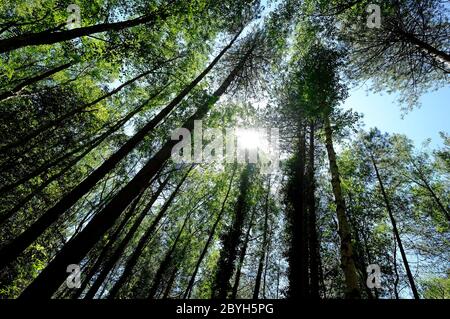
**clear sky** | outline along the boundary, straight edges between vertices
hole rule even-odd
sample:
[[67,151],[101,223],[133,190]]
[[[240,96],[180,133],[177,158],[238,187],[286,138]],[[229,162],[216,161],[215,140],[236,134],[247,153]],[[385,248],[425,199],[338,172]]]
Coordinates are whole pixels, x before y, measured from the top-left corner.
[[408,112],[402,120],[401,116],[403,112],[397,100],[398,96],[395,94],[367,92],[367,86],[360,88],[351,90],[349,98],[345,102],[343,108],[352,108],[353,110],[364,114],[364,118],[365,128],[368,129],[375,126],[383,132],[394,133],[401,133],[406,135],[415,142],[416,146],[420,146],[420,144],[428,138],[431,138],[431,147],[443,146],[442,140],[439,135],[439,131],[450,132],[450,85],[437,91],[424,94],[420,99],[421,107]]

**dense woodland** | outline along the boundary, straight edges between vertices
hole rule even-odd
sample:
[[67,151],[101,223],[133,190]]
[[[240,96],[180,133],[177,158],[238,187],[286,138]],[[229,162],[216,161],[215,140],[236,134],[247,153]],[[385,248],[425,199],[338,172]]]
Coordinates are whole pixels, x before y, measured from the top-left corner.
[[[369,26],[371,0],[41,0],[1,0],[0,11],[0,298],[124,299],[129,298],[246,298],[261,299],[306,298],[421,299],[450,298],[450,136],[443,131],[437,148],[418,144],[402,134],[389,134],[364,126],[363,115],[341,107],[352,87],[368,82],[373,91],[396,92],[400,97],[397,107],[408,113],[431,105],[420,105],[419,98],[424,92],[448,86],[450,70],[450,28],[448,0],[378,0],[382,23]],[[223,129],[235,127],[280,129],[280,160],[278,169],[264,174],[259,164],[221,161],[174,163],[170,153],[177,142],[169,137],[175,128],[194,129],[194,120],[203,120],[203,127]],[[377,263],[381,271],[381,288],[367,286],[367,266]],[[80,288],[67,286],[68,266],[75,264],[81,267]],[[80,10],[67,10],[74,3]]]

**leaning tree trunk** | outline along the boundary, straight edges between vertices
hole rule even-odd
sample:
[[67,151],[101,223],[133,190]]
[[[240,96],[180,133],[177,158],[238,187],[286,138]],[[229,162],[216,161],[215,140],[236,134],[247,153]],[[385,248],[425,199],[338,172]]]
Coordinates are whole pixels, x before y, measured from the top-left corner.
[[385,204],[387,210],[392,224],[393,230],[402,258],[402,259],[406,272],[412,292],[415,299],[420,299],[420,297],[415,284],[413,275],[412,275],[406,255],[397,227],[396,221],[394,217],[391,205],[383,184],[379,171],[372,153],[370,154],[372,163],[374,167],[383,197]]
[[124,217],[122,221],[112,234],[108,237],[108,241],[101,251],[94,264],[88,269],[87,273],[83,270],[84,276],[80,288],[78,288],[72,296],[72,299],[78,299],[84,290],[88,285],[91,279],[95,274],[109,253],[113,245],[119,237],[124,230],[127,223],[128,223],[135,211],[135,207],[140,199],[140,196],[138,196],[132,206]]
[[[64,114],[52,120],[45,123],[36,129],[21,137],[16,141],[0,148],[1,151],[4,152],[9,149],[16,148],[22,145],[27,143],[38,136],[51,128],[56,126],[60,126],[65,120],[69,119],[75,115],[82,112],[108,98],[116,94],[126,87],[127,87],[142,78],[156,71],[166,64],[171,62],[179,57],[177,57],[158,63],[155,67],[150,70],[144,72],[131,79],[126,81],[116,88],[106,93],[92,101],[84,104],[75,108]],[[156,94],[156,96],[152,96],[144,102],[144,106],[146,105],[160,93]]]
[[[168,105],[162,110],[148,123],[107,160],[76,187],[66,195],[56,204],[45,212],[36,222],[9,244],[0,250],[0,270],[15,259],[49,227],[66,211],[71,207],[82,197],[87,193],[105,176],[114,169],[116,165],[132,151],[158,123],[166,117],[209,72],[236,40],[242,31],[242,28],[233,39],[198,77],[192,82]],[[129,204],[139,191],[139,185],[145,182],[146,178],[151,178],[171,155],[171,149],[178,142],[169,139],[155,156],[151,158],[145,166],[122,191],[118,194],[117,199],[119,203],[119,207],[126,208],[124,198]],[[241,60],[207,102],[198,109],[196,113],[187,120],[183,127],[192,130],[194,125],[194,121],[203,118],[214,104],[225,92],[240,72],[255,47],[253,45],[248,52],[243,56]],[[106,206],[115,211],[119,216],[121,211],[113,206]],[[109,224],[105,224],[107,228]],[[116,217],[109,217],[113,219]]]
[[346,215],[345,201],[342,194],[341,184],[332,137],[332,131],[328,114],[324,118],[326,146],[330,167],[331,175],[331,181],[333,192],[335,199],[337,219],[338,219],[338,232],[340,240],[341,266],[344,272],[346,286],[346,290],[345,292],[346,298],[357,299],[361,298],[360,288],[358,282],[358,277],[355,262],[355,256],[353,251],[351,230]]
[[193,272],[191,276],[187,287],[183,296],[183,299],[189,298],[194,285],[196,276],[200,266],[202,262],[205,257],[209,247],[213,239],[218,225],[221,220],[225,210],[225,206],[229,196],[231,189],[236,169],[236,166],[234,166],[233,171],[227,191],[221,206],[221,209],[217,216],[204,247],[198,259]]
[[[92,150],[108,137],[115,132],[121,127],[130,119],[136,114],[140,112],[148,103],[154,99],[159,96],[166,87],[166,85],[153,94],[145,101],[128,114],[113,125],[106,131],[92,141],[93,142],[83,154],[86,155],[88,151]],[[38,176],[61,162],[66,158],[78,152],[87,146],[83,145],[77,149],[61,156],[50,162],[46,163],[13,183],[5,186],[0,189],[0,194],[10,191],[33,178]],[[79,159],[85,158],[84,157],[76,157]]]
[[149,240],[154,234],[157,226],[166,213],[182,186],[193,167],[192,165],[179,182],[174,190],[161,208],[158,213],[152,221],[148,228],[139,240],[139,241],[131,256],[130,256],[125,265],[124,270],[119,278],[111,289],[107,299],[111,299],[115,297],[128,278],[131,274],[133,269],[137,262],[141,254]]
[[153,299],[155,296],[157,291],[160,286],[161,281],[165,273],[172,263],[174,253],[177,247],[178,243],[185,228],[192,212],[192,211],[188,214],[187,214],[179,231],[171,247],[167,252],[163,260],[160,264],[153,280],[153,282],[149,292],[148,299]]
[[[127,246],[130,242],[136,233],[138,229],[147,215],[149,211],[161,193],[164,189],[170,178],[170,175],[160,184],[156,192],[152,196],[150,200],[141,212],[130,228],[125,236],[120,242],[117,248],[113,249],[112,255],[108,257],[100,273],[96,278],[94,282],[85,295],[84,299],[91,299],[95,297],[95,295],[107,276],[117,263],[122,256]],[[138,203],[139,197],[135,198],[135,206]]]
[[[73,167],[91,151],[107,138],[109,136],[115,132],[130,119],[141,110],[147,104],[143,103],[135,109],[129,113],[117,123],[116,123],[105,132],[91,141],[92,144],[85,149],[81,154],[77,156],[72,160],[59,172],[55,174],[50,177],[29,194],[21,200],[10,210],[0,216],[0,226],[10,218],[16,213],[29,201],[36,195],[54,181],[55,181],[69,171]],[[150,97],[154,98],[162,92],[162,89]]]
[[[2,40],[0,40],[0,53],[3,53],[18,49],[23,47],[56,43],[70,40],[81,37],[103,32],[118,31],[143,24],[147,24],[154,25],[159,20],[163,20],[170,16],[167,8],[163,8],[145,16],[130,20],[112,23],[106,23],[90,26],[55,32],[51,30],[47,30],[35,33],[31,33],[20,35]],[[173,0],[169,2],[175,2]]]
[[424,53],[430,56],[437,63],[443,64],[448,71],[450,71],[450,54],[437,48],[422,40],[413,34],[401,30],[399,31],[395,31],[400,37],[403,41],[408,42],[414,45],[420,49]]
[[415,162],[413,158],[410,155],[410,161],[414,168],[418,176],[418,177],[422,183],[415,181],[416,184],[425,189],[429,192],[431,196],[434,200],[440,209],[442,213],[446,216],[447,220],[450,221],[450,216],[449,212],[444,206],[439,198],[424,175],[422,171]]
[[59,72],[63,70],[67,69],[75,63],[73,62],[68,62],[45,72],[36,76],[29,78],[17,85],[13,88],[1,94],[0,95],[0,102],[8,99],[15,96],[21,92],[24,88],[38,82]]

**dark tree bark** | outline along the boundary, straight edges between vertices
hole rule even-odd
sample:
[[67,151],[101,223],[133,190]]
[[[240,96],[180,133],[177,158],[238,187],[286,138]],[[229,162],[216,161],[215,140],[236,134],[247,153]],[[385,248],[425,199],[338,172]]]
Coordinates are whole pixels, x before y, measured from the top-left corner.
[[13,88],[1,94],[0,95],[0,102],[8,99],[15,96],[21,92],[26,87],[38,82],[55,74],[63,70],[67,69],[74,64],[74,62],[70,62],[61,65],[45,72],[36,76],[29,78],[17,85]]
[[110,252],[110,250],[123,231],[126,225],[129,221],[134,213],[137,204],[140,198],[140,195],[135,201],[132,206],[128,211],[119,225],[109,237],[108,241],[101,251],[94,264],[89,268],[87,272],[82,272],[85,274],[82,279],[83,279],[80,288],[78,288],[72,296],[72,299],[78,299],[79,297],[88,285],[90,281],[100,267],[104,260]]
[[255,285],[253,295],[253,299],[258,299],[261,283],[262,277],[265,258],[268,245],[268,228],[269,206],[270,184],[270,178],[268,182],[268,187],[265,204],[264,211],[265,209],[264,221],[263,236],[263,240],[259,260],[257,273],[255,281]]
[[410,155],[410,161],[413,166],[414,170],[415,170],[420,181],[414,180],[415,183],[428,191],[433,199],[440,209],[442,213],[446,216],[447,220],[450,221],[450,214],[447,209],[446,209],[437,195],[434,191],[427,179],[424,175],[422,170],[418,166],[413,158]]
[[153,299],[155,296],[159,287],[160,287],[163,277],[167,270],[173,262],[173,255],[177,247],[178,243],[185,228],[192,212],[192,211],[188,214],[187,214],[179,231],[171,247],[167,252],[158,269],[153,279],[153,282],[149,292],[148,299]]
[[234,166],[233,171],[227,191],[221,206],[221,209],[217,216],[204,247],[198,259],[193,272],[190,278],[190,280],[183,296],[183,300],[189,298],[192,291],[197,273],[202,262],[205,257],[211,243],[214,237],[217,227],[219,223],[222,219],[225,209],[226,202],[227,202],[233,181],[236,169],[236,166]]
[[223,245],[218,264],[218,268],[212,294],[212,298],[221,299],[227,298],[231,289],[230,280],[235,269],[235,260],[237,256],[237,251],[242,235],[242,229],[248,209],[247,200],[247,194],[249,190],[251,176],[254,168],[251,163],[247,165],[241,174],[240,181],[239,194],[235,208],[232,225],[230,227],[228,231],[223,237]]
[[289,264],[289,271],[288,275],[289,283],[288,298],[295,300],[299,298],[306,298],[309,294],[308,253],[308,241],[306,219],[306,185],[305,168],[306,146],[305,130],[304,125],[300,126],[298,134],[298,151],[295,158],[294,177],[288,188],[288,198],[292,206],[289,210],[289,225],[291,234],[290,245],[288,254]]
[[450,69],[450,54],[447,53],[431,45],[420,39],[415,35],[400,29],[393,32],[396,33],[405,41],[411,43],[416,46],[422,51],[433,58],[437,63],[442,63],[446,64],[446,67]]
[[[122,256],[127,246],[135,235],[138,229],[141,225],[144,219],[147,215],[154,203],[158,198],[161,193],[164,189],[170,179],[170,175],[161,183],[156,191],[152,196],[150,200],[140,213],[136,220],[135,220],[125,236],[120,242],[116,248],[110,247],[110,250],[113,249],[113,253],[106,260],[99,275],[96,278],[94,282],[85,295],[84,299],[91,299],[95,297],[95,295],[103,282]],[[137,197],[134,202],[135,203],[131,210],[135,211],[138,202],[140,197]]]
[[[95,105],[104,100],[116,94],[126,87],[137,81],[142,78],[154,72],[166,64],[169,63],[178,58],[176,57],[157,64],[157,66],[152,69],[142,73],[135,77],[125,82],[116,88],[94,100],[90,102],[77,107],[70,111],[40,126],[40,127],[26,135],[21,137],[17,141],[4,146],[0,150],[3,152],[13,148],[16,148],[22,145],[27,143],[34,138],[38,136],[51,128],[62,124],[66,120],[84,111],[90,107]],[[143,103],[144,107],[146,105],[158,95],[153,95]]]
[[308,171],[307,175],[308,179],[307,200],[307,211],[308,215],[307,219],[308,229],[309,261],[310,275],[310,297],[314,299],[319,299],[320,297],[319,272],[320,274],[320,254],[317,230],[315,200],[315,129],[315,125],[311,121],[310,126],[308,157]]
[[[79,155],[72,160],[60,171],[49,178],[40,185],[28,195],[21,200],[12,209],[5,213],[0,217],[0,225],[2,225],[6,220],[10,218],[16,213],[30,200],[41,191],[47,187],[51,183],[59,178],[65,174],[82,159],[91,151],[112,134],[114,133],[136,114],[142,110],[146,106],[147,101],[128,114],[122,119],[117,123],[110,128],[92,141],[90,146]],[[150,98],[154,98],[161,93],[164,89],[161,89]]]
[[413,295],[415,299],[420,299],[420,297],[416,287],[412,273],[410,269],[408,261],[403,246],[397,227],[396,221],[394,217],[392,208],[388,197],[386,192],[375,160],[372,153],[370,154],[372,163],[374,167],[377,179],[379,183],[385,204],[387,210],[393,227],[393,230],[402,258],[405,269],[409,282]]
[[[99,24],[91,26],[72,29],[73,30],[65,30],[57,32],[53,32],[53,30],[47,30],[35,33],[29,33],[5,39],[0,41],[0,53],[4,53],[24,47],[37,45],[52,44],[98,33],[105,32],[118,31],[143,24],[154,25],[158,19],[163,20],[170,16],[168,9],[164,7],[150,14],[138,18],[120,22]],[[176,1],[172,0],[169,3]]]
[[[147,181],[153,177],[170,157],[172,149],[178,142],[174,140],[168,140],[161,148],[144,166],[125,187],[122,188],[117,194],[91,221],[82,232],[69,242],[53,260],[27,288],[22,293],[21,298],[50,298],[54,292],[65,278],[66,274],[65,270],[67,264],[78,263],[117,220],[123,211],[139,193],[143,188]],[[194,121],[203,118],[241,72],[256,46],[254,42],[220,86],[205,103],[200,106],[197,110],[182,126],[190,131],[194,130]]]
[[193,167],[191,166],[182,178],[174,190],[161,208],[158,213],[152,221],[149,227],[139,240],[139,241],[131,256],[127,261],[123,272],[117,281],[113,286],[108,296],[108,299],[111,299],[115,297],[128,278],[131,274],[133,269],[137,262],[145,246],[149,240],[154,234],[157,226],[160,221],[164,216],[175,198],[188,175]]
[[232,299],[236,299],[239,287],[242,267],[243,266],[247,251],[250,238],[251,231],[253,227],[253,221],[256,211],[255,209],[254,209],[249,221],[249,225],[246,232],[242,246],[240,250],[239,258],[236,271],[234,284],[232,289],[231,298]]

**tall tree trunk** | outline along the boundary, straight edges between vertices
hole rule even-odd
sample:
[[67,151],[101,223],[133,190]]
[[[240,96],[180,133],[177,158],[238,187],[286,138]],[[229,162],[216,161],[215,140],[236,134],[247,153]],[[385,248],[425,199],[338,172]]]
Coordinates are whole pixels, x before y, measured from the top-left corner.
[[61,65],[45,72],[36,76],[29,78],[17,85],[13,88],[1,94],[0,95],[0,102],[8,99],[16,95],[21,92],[24,88],[38,82],[59,72],[68,68],[74,64],[74,62],[70,62]]
[[160,264],[153,280],[153,282],[149,292],[148,299],[153,299],[155,296],[159,287],[160,287],[161,281],[165,273],[172,263],[173,259],[173,255],[177,247],[178,243],[185,228],[192,212],[187,214],[179,231],[171,247],[167,252],[163,260]]
[[227,233],[223,237],[223,247],[219,258],[215,280],[212,293],[212,298],[221,299],[227,298],[231,289],[230,280],[235,269],[235,261],[239,244],[241,240],[242,233],[242,229],[248,209],[247,200],[247,196],[249,189],[251,176],[254,168],[252,164],[247,164],[241,174],[240,180],[239,193],[234,212],[233,221]]
[[[29,33],[5,39],[0,41],[0,53],[8,52],[14,50],[24,47],[37,45],[52,44],[90,35],[107,31],[118,31],[143,24],[154,25],[159,20],[163,20],[170,16],[166,6],[152,13],[141,17],[125,21],[110,23],[106,23],[85,27],[77,28],[70,30],[65,30],[57,32],[53,32],[52,30],[47,30],[35,33]],[[169,3],[176,1],[172,0]]]
[[162,299],[166,299],[168,298],[172,288],[174,282],[178,273],[178,268],[176,265],[173,269],[171,274],[166,284],[162,298]]
[[242,246],[240,251],[239,258],[236,271],[234,284],[233,286],[231,295],[231,299],[235,299],[237,298],[237,294],[239,287],[241,272],[244,262],[247,250],[250,237],[251,230],[253,226],[253,222],[254,216],[256,212],[256,209],[254,209],[249,221],[249,225],[246,232]]
[[[97,182],[113,170],[116,165],[133,150],[136,145],[163,119],[172,111],[175,107],[209,72],[236,40],[242,31],[242,28],[233,39],[198,77],[192,82],[169,104],[107,160],[84,180],[51,208],[46,211],[35,223],[9,244],[0,250],[0,270],[15,259],[66,211],[95,186]],[[109,205],[104,209],[106,213],[110,208],[115,213],[111,215],[100,215],[105,219],[109,219],[112,223],[125,207],[125,202],[129,203],[139,191],[139,187],[148,179],[152,178],[170,156],[172,148],[177,142],[169,139],[163,146],[148,162],[126,187],[117,194],[116,201],[120,204],[116,207]],[[185,123],[183,127],[193,131],[194,121],[203,118],[214,104],[225,92],[240,72],[256,46],[252,46],[246,54],[242,57],[240,62],[230,73],[219,88],[214,92],[210,99],[197,110]],[[105,223],[105,231],[111,223]],[[99,227],[96,232],[101,236]],[[59,277],[64,278],[62,272]]]
[[342,194],[339,172],[336,159],[336,155],[334,149],[332,137],[332,131],[328,114],[324,118],[326,146],[330,167],[332,188],[335,199],[337,219],[338,221],[338,232],[340,240],[341,266],[344,272],[346,287],[345,298],[357,299],[361,298],[361,295],[356,267],[355,264],[355,257],[352,245],[352,236],[346,214],[345,201]]
[[268,182],[268,187],[265,204],[264,211],[265,209],[264,221],[263,236],[263,240],[259,260],[257,273],[255,281],[255,285],[253,295],[253,299],[258,299],[261,283],[263,271],[265,257],[268,244],[268,228],[269,206],[270,184],[270,178]]
[[371,160],[374,167],[383,197],[385,204],[387,210],[392,224],[394,234],[396,238],[397,242],[402,258],[402,259],[406,272],[412,292],[415,299],[420,299],[420,297],[416,287],[412,273],[410,269],[408,261],[403,246],[397,227],[396,221],[394,217],[391,205],[383,184],[379,171],[372,153],[370,154]]
[[214,223],[204,247],[198,259],[193,272],[191,276],[187,287],[183,296],[183,300],[189,298],[192,291],[197,273],[202,262],[205,257],[211,243],[214,237],[217,227],[223,216],[225,210],[225,206],[229,196],[231,189],[236,170],[236,166],[235,164],[233,171],[227,191],[221,206],[221,208]]
[[160,221],[164,216],[178,193],[180,189],[193,167],[192,165],[187,171],[169,197],[165,202],[153,220],[148,228],[139,240],[139,241],[132,254],[126,262],[124,270],[114,285],[111,289],[107,299],[111,299],[115,297],[128,278],[131,274],[133,269],[150,238],[154,235],[156,228]]
[[179,267],[186,255],[186,252],[190,245],[192,239],[189,239],[184,246],[182,251],[179,255],[178,259],[173,266],[173,269],[171,274],[166,284],[166,289],[165,287],[163,295],[162,297],[163,299],[167,299],[172,289],[173,284],[176,278],[178,273]]
[[79,297],[87,286],[92,278],[98,270],[104,260],[110,252],[110,250],[123,231],[126,225],[131,218],[134,213],[137,204],[141,197],[138,196],[132,206],[124,217],[122,221],[109,238],[107,243],[102,249],[94,264],[88,269],[87,274],[85,270],[84,273],[83,280],[81,285],[72,296],[72,299],[78,299]]
[[[120,241],[119,245],[113,251],[112,255],[108,257],[100,273],[97,277],[94,282],[85,295],[84,299],[91,299],[95,297],[95,295],[107,276],[122,256],[127,246],[135,235],[138,229],[147,215],[153,205],[167,184],[171,176],[168,176],[159,186],[156,192],[152,196],[150,200],[133,223],[131,227],[128,231],[124,238]],[[135,206],[138,203],[139,197],[135,198]],[[131,209],[135,210],[136,206]]]
[[307,177],[308,181],[307,198],[307,213],[308,236],[309,256],[310,278],[310,297],[316,299],[320,298],[319,280],[320,254],[318,240],[316,220],[315,197],[315,129],[314,124],[312,121],[310,124],[309,144],[308,155],[308,170]]
[[297,131],[298,139],[298,150],[295,159],[294,176],[288,191],[289,201],[293,207],[289,210],[289,218],[291,237],[289,251],[289,270],[288,277],[289,283],[288,298],[295,300],[307,297],[309,294],[308,255],[308,248],[307,241],[308,241],[305,209],[306,207],[306,192],[305,169],[305,161],[306,151],[305,128],[302,123]]
[[[349,223],[352,229],[354,235],[355,245],[353,246],[355,253],[355,258],[356,266],[363,278],[363,282],[366,282],[368,275],[366,271],[367,265],[372,264],[367,262],[365,257],[365,253],[363,249],[363,240],[361,240],[360,231],[359,226],[356,221],[353,217],[353,200],[352,196],[351,191],[348,191],[348,198],[347,215]],[[373,299],[372,290],[366,285],[364,285],[365,290],[369,299]],[[361,232],[364,233],[364,228]]]

